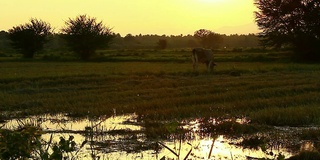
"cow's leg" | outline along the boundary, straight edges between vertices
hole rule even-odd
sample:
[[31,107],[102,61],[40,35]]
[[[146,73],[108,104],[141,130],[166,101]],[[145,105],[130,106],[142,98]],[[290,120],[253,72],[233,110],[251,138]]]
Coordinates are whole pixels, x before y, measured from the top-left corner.
[[207,71],[210,72],[211,72],[212,66],[212,61],[207,61],[209,62],[206,62],[207,67]]
[[216,64],[215,65],[214,61],[211,60],[210,63],[210,71],[213,71]]
[[197,71],[198,69],[198,62],[195,62],[193,66],[194,71]]
[[196,64],[195,57],[193,54],[192,58],[193,66],[193,70],[197,69],[196,68]]
[[197,54],[194,54],[193,57],[193,67],[194,71],[197,71],[198,69],[198,58]]

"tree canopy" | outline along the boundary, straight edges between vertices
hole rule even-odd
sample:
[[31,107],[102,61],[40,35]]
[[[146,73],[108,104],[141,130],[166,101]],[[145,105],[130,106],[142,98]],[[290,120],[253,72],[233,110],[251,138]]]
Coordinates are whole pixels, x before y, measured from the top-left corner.
[[258,25],[262,31],[260,35],[263,39],[263,43],[266,45],[278,47],[285,46],[291,46],[300,58],[311,60],[320,60],[320,1],[316,0],[255,0],[255,4],[260,11],[255,12],[256,17],[256,21]]
[[216,49],[216,48],[220,47],[219,46],[223,41],[223,39],[221,35],[213,32],[209,30],[204,29],[200,29],[200,30],[195,31],[194,36],[195,37],[200,40],[200,44],[201,43],[203,47]]
[[80,56],[81,59],[86,60],[90,59],[97,49],[107,47],[109,42],[111,41],[114,35],[114,34],[111,30],[111,28],[105,26],[102,22],[103,21],[97,22],[96,18],[92,18],[86,15],[80,15],[74,19],[68,18],[70,19],[64,23],[66,23],[66,27],[62,29],[63,34],[64,33],[63,37],[67,42],[71,49]]
[[52,34],[52,30],[50,24],[41,20],[36,19],[32,18],[29,23],[27,23],[23,25],[16,26],[11,29],[9,29],[9,38],[12,42],[13,47],[21,52],[25,58],[33,58],[35,53],[40,50],[43,49],[43,45],[47,42],[47,39],[48,35]]

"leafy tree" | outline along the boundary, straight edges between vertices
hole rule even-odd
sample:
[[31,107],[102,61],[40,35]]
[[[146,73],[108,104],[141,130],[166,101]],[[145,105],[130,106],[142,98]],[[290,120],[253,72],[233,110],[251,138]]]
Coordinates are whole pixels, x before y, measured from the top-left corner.
[[195,31],[194,36],[194,37],[198,39],[203,47],[205,47],[207,42],[207,36],[212,33],[212,31],[204,29],[202,29]]
[[68,18],[70,19],[69,20],[65,22],[66,26],[66,27],[62,29],[63,34],[64,33],[63,37],[67,42],[69,46],[75,53],[79,55],[82,60],[87,60],[91,58],[94,54],[96,50],[100,48],[107,47],[109,42],[111,41],[114,36],[114,34],[111,30],[111,28],[105,26],[102,22],[103,21],[97,22],[96,18],[92,18],[86,15],[81,15],[73,19]]
[[213,32],[209,30],[204,29],[200,29],[200,30],[195,31],[194,36],[195,37],[200,40],[201,43],[203,47],[212,48],[219,48],[220,45],[223,41],[223,39],[221,35]]
[[263,38],[263,42],[265,45],[278,47],[285,46],[291,46],[300,58],[315,60],[320,60],[320,16],[320,1],[316,0],[255,0],[255,4],[259,10],[255,12],[256,16],[256,21],[259,27],[263,31],[259,34]]
[[13,52],[12,49],[13,49],[11,45],[10,46],[11,42],[9,38],[9,33],[5,31],[1,30],[3,31],[0,31],[0,56],[4,56],[5,54],[3,53]]
[[47,37],[51,34],[52,34],[52,30],[50,24],[41,20],[36,19],[32,18],[29,23],[27,23],[23,25],[16,26],[11,29],[9,29],[9,38],[12,42],[13,47],[17,49],[22,53],[25,58],[33,58],[35,53],[43,49],[43,45],[48,41]]

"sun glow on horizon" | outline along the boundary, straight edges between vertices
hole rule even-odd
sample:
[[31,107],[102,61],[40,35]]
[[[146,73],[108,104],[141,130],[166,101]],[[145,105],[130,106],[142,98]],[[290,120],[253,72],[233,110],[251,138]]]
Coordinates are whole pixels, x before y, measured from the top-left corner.
[[228,3],[229,0],[198,0],[199,2],[210,3]]
[[91,17],[95,17],[99,21],[103,21],[103,23],[112,28],[114,32],[122,35],[131,34],[135,35],[140,34],[165,34],[167,35],[190,34],[199,29],[208,29],[221,34],[246,33],[252,33],[257,31],[254,22],[254,16],[253,12],[255,8],[253,4],[253,0],[167,0],[160,1],[140,0],[130,1],[132,0],[97,0],[93,1],[85,0],[67,0],[69,1],[59,0],[45,2],[38,0],[31,0],[27,1],[21,0],[8,0],[0,2],[0,15],[1,16],[0,30],[8,30],[14,26],[27,23],[31,18],[35,18],[43,20],[49,23],[55,28],[55,32],[59,32],[64,25],[64,22],[70,18],[74,18],[79,15],[85,14]]

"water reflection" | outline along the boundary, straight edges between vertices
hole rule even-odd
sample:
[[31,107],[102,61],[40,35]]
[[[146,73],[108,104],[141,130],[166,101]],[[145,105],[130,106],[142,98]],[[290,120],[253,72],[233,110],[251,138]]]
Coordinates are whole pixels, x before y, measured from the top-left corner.
[[314,142],[310,141],[305,141],[301,144],[300,149],[300,151],[312,151],[316,150],[315,145],[314,147]]
[[[198,119],[189,121],[181,122],[183,124],[182,128],[189,130],[188,136],[184,135],[180,135],[174,136],[170,139],[157,143],[156,140],[148,140],[143,132],[145,128],[140,125],[136,120],[137,116],[135,114],[129,115],[109,117],[101,117],[97,119],[74,119],[61,114],[59,115],[49,115],[33,116],[26,118],[9,120],[3,124],[3,128],[13,130],[22,125],[27,124],[32,124],[40,127],[46,132],[42,136],[43,140],[48,141],[53,137],[53,142],[58,142],[60,137],[67,138],[72,135],[76,143],[80,146],[83,142],[87,142],[83,148],[79,148],[76,157],[83,159],[94,159],[91,157],[100,157],[100,159],[159,159],[163,158],[168,159],[186,158],[193,159],[247,159],[251,157],[258,158],[268,158],[273,159],[280,154],[285,156],[286,158],[291,156],[291,153],[283,148],[279,148],[276,150],[269,149],[264,151],[261,148],[255,149],[244,148],[238,145],[244,138],[229,138],[218,134],[214,135],[210,134],[203,135],[199,134],[199,130],[203,130],[202,120]],[[210,119],[208,122],[212,125],[220,124],[222,120]],[[250,122],[244,118],[234,120],[235,122],[243,124]],[[233,121],[227,119],[226,121]],[[189,137],[187,138],[180,138],[182,137]]]
[[[274,151],[272,151],[272,155],[265,152],[260,149],[255,150],[253,149],[244,148],[238,145],[234,145],[234,141],[241,141],[239,140],[231,140],[221,135],[215,139],[209,138],[192,140],[192,141],[183,143],[181,151],[180,158],[185,158],[188,154],[191,148],[193,152],[187,157],[193,159],[223,159],[227,160],[234,159],[241,159],[260,158],[264,158],[275,159],[280,153],[286,157],[290,157],[292,154],[288,152],[283,149]],[[161,152],[164,155],[169,158],[175,158],[177,157],[168,150],[164,148]],[[166,146],[173,148],[177,148],[177,145],[172,142],[166,142]]]
[[112,130],[127,130],[125,129],[134,130],[141,130],[140,126],[136,125],[136,115],[113,116],[111,117],[102,117],[95,119],[87,119],[89,118],[79,119],[71,118],[62,114],[56,115],[48,115],[32,116],[25,118],[19,119],[15,119],[7,121],[4,126],[5,129],[14,129],[21,125],[26,124],[32,124],[38,126],[42,128],[46,131],[83,131],[87,127],[96,128],[103,131]]

